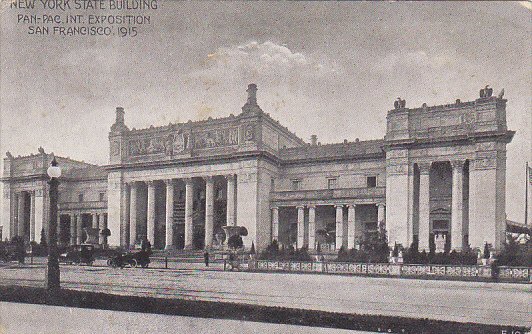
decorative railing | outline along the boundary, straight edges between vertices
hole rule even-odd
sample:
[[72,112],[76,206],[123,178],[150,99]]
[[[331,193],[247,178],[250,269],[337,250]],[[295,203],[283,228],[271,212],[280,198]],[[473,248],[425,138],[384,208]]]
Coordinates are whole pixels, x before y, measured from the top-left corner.
[[[403,277],[462,279],[479,279],[483,280],[495,278],[495,276],[490,266],[467,265],[427,265],[375,263],[377,264],[361,263],[333,262],[313,262],[291,261],[256,260],[250,269],[258,271],[306,272],[337,274],[346,274],[376,276]],[[532,268],[524,267],[499,267],[498,279],[502,281],[523,282],[531,283]]]
[[333,189],[311,190],[285,191],[272,192],[272,199],[275,201],[304,200],[325,200],[336,199],[359,198],[385,198],[385,187],[376,187],[372,188],[349,188]]

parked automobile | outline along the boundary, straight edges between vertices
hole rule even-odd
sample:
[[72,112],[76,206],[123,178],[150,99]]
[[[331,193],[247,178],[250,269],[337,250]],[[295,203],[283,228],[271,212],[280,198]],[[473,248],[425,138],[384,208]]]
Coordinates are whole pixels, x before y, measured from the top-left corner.
[[79,245],[74,245],[67,247],[66,252],[59,255],[59,260],[61,263],[72,264],[82,264],[92,265],[94,261],[94,254],[95,252],[94,245],[88,245],[83,244]]
[[141,250],[142,251],[133,252],[119,253],[115,256],[110,257],[107,262],[108,265],[115,268],[118,267],[123,268],[127,266],[134,268],[138,266],[143,268],[147,268],[150,262],[149,258],[150,252],[149,251]]

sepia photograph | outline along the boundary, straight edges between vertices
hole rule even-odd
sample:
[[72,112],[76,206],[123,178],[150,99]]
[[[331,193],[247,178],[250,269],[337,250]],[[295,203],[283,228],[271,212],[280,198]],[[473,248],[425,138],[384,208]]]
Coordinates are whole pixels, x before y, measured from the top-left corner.
[[476,333],[530,334],[532,323],[532,1],[346,1],[9,0],[0,0],[0,334],[179,333]]

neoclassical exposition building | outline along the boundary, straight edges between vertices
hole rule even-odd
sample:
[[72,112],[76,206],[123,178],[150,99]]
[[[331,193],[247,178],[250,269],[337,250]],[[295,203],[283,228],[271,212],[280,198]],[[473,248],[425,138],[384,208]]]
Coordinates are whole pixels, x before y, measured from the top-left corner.
[[[273,240],[298,247],[339,249],[342,245],[353,249],[364,235],[376,233],[380,221],[385,223],[390,244],[399,243],[406,246],[417,240],[421,249],[427,249],[431,238],[445,238],[457,250],[465,246],[481,247],[486,241],[498,248],[504,240],[505,212],[506,146],[515,134],[506,125],[506,100],[481,90],[481,97],[473,101],[407,109],[404,100],[398,100],[387,116],[387,131],[384,139],[361,141],[357,140],[321,145],[314,135],[308,144],[260,109],[256,98],[257,85],[249,84],[248,97],[241,113],[218,119],[209,119],[142,129],[127,128],[124,108],[116,108],[116,119],[109,132],[110,153],[108,165],[98,166],[56,156],[63,173],[60,186],[59,227],[60,240],[63,244],[84,242],[86,228],[110,229],[111,234],[108,240],[110,246],[132,246],[147,237],[156,248],[200,248],[219,245],[223,240],[222,226],[245,226],[248,233],[243,239],[246,246],[263,248]],[[49,205],[46,170],[53,156],[40,148],[36,155],[14,157],[8,152],[4,162],[4,207],[2,217],[4,238],[19,235],[38,242],[47,227]]]

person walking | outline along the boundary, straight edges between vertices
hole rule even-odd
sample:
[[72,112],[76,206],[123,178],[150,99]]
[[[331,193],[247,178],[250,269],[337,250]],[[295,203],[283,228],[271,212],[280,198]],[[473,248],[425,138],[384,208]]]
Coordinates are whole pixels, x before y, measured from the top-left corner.
[[205,266],[208,267],[209,267],[209,253],[207,249],[205,249],[204,254],[204,258]]

